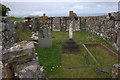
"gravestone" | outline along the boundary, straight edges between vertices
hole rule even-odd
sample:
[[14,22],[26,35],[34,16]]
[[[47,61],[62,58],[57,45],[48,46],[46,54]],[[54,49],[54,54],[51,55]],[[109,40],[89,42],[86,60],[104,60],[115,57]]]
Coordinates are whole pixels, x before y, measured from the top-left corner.
[[45,25],[47,20],[47,17],[45,13],[44,12],[43,16],[40,17],[43,18],[43,25]]
[[53,18],[53,31],[60,31],[60,18]]
[[81,24],[80,29],[84,30],[86,26],[86,19],[81,18]]
[[115,32],[113,36],[113,42],[116,43],[117,43],[117,33]]
[[120,30],[118,30],[117,42],[117,44],[120,50]]
[[76,19],[74,25],[75,23],[75,31],[80,31],[80,19],[78,18]]
[[38,38],[39,42],[38,40],[39,44],[39,48],[51,48],[52,46],[51,33],[51,31],[48,26],[44,25],[42,26],[44,27],[41,27],[38,33],[39,40]]
[[62,17],[61,20],[61,31],[65,31],[66,29],[67,24],[67,20],[66,17]]
[[[66,31],[69,31],[69,27],[71,22],[71,20],[67,20],[67,27]],[[75,31],[75,20],[73,20],[73,31]]]
[[65,52],[73,53],[74,52],[79,51],[79,47],[75,41],[73,39],[73,21],[70,22],[69,31],[69,40],[66,41],[62,46],[62,51]]

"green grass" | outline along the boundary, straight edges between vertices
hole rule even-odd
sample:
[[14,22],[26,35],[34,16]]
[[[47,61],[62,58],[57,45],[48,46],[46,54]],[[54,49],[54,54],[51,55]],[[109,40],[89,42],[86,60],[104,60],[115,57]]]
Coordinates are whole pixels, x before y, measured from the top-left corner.
[[[99,42],[103,43],[108,47],[116,52],[118,52],[112,47],[113,46],[101,38],[95,35],[92,35],[92,34],[85,31],[78,32],[74,32],[73,39],[76,41],[80,48],[80,51],[74,54],[70,55],[63,53],[62,54],[62,50],[61,47],[63,43],[67,40],[68,40],[69,36],[68,37],[68,32],[64,32],[60,31],[62,32],[52,32],[52,48],[40,49],[36,46],[36,52],[38,53],[40,65],[44,66],[45,71],[45,75],[50,78],[109,78],[111,77],[111,72],[110,73],[110,74],[98,73],[95,72],[95,68],[98,67],[98,66],[89,55],[82,45],[82,43],[91,42]],[[92,65],[88,68],[75,69],[71,70],[70,70],[66,68],[71,67],[74,66],[72,67],[86,66],[85,61],[82,55],[83,53],[87,56],[91,64]],[[59,61],[59,49],[60,47],[60,51],[62,56],[62,65],[60,68]],[[110,64],[109,60],[107,64],[106,62],[106,68],[110,68],[109,69],[109,71],[112,71],[113,70],[110,70],[112,67],[112,66],[108,64]],[[108,55],[108,59],[112,57],[114,62],[114,58],[116,62],[116,59],[113,56],[109,57]],[[107,57],[106,59],[101,59],[101,62],[105,60],[107,61]],[[105,55],[100,55],[103,56]],[[94,53],[93,51],[92,53]]]
[[32,34],[29,28],[25,28],[22,30],[18,28],[16,29],[17,35],[17,41],[30,41],[31,40],[31,36]]
[[14,17],[10,17],[9,16],[10,20],[15,21],[20,21],[24,20],[24,18],[20,18]]
[[111,77],[112,74],[111,73],[112,67],[113,65],[118,63],[118,61],[117,57],[102,47],[103,46],[97,45],[99,46],[93,45],[95,46],[90,45],[88,46],[87,46],[90,51],[91,53],[92,51],[92,54],[100,64],[100,65],[110,72],[109,76],[110,75]]

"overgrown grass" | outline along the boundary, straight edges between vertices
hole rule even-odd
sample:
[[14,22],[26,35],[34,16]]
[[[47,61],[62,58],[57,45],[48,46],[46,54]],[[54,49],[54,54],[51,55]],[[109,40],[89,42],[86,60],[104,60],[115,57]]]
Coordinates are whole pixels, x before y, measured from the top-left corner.
[[24,18],[20,18],[14,17],[10,17],[9,16],[10,20],[15,21],[20,21],[24,20]]
[[95,57],[102,67],[103,67],[110,72],[109,76],[113,75],[111,73],[112,67],[113,65],[118,63],[118,58],[114,55],[102,47],[103,46],[97,45],[98,46],[94,45],[95,46],[90,45],[88,46],[87,46],[90,51],[91,51],[93,56]]
[[[73,54],[73,58],[72,55],[69,55],[62,53],[62,51],[61,47],[63,43],[67,40],[68,40],[69,36],[68,37],[68,32],[64,32],[62,31],[60,32],[52,32],[52,48],[41,49],[36,46],[36,52],[37,52],[39,57],[40,65],[44,66],[46,76],[50,77],[51,78],[110,78],[111,76],[111,71],[110,74],[101,73],[97,73],[95,72],[95,68],[98,67],[98,66],[89,55],[82,45],[82,43],[91,42],[99,42],[103,43],[110,48],[115,51],[115,49],[107,42],[101,38],[97,36],[92,34],[85,31],[78,32],[74,32],[73,40],[74,39],[76,41],[80,48],[80,51],[77,53]],[[91,64],[92,65],[88,68],[83,68],[70,70],[66,67],[73,67],[71,66],[75,67],[74,66],[78,67],[85,64],[85,60],[84,59],[80,59],[78,58],[83,58],[81,54],[83,54],[83,52],[87,56]],[[59,49],[60,47],[60,51],[62,56],[62,64],[63,64],[60,68],[59,61]],[[107,68],[111,68],[109,70],[113,67],[108,65]],[[107,59],[102,59],[102,61],[103,61]],[[106,65],[111,63],[108,62]],[[105,55],[100,55],[103,56]],[[75,56],[76,55],[78,56]]]
[[17,41],[30,41],[31,40],[31,36],[32,34],[29,28],[25,28],[22,30],[18,28],[16,29],[17,35]]

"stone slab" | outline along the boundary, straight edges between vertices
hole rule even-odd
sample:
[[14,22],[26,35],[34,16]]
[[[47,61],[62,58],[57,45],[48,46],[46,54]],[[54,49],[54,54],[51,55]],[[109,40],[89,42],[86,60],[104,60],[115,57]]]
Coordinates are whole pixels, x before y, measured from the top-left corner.
[[55,30],[60,31],[61,28],[60,23],[60,18],[53,18],[53,32],[54,30],[57,31]]
[[48,26],[45,26],[41,27],[38,33],[38,37],[39,39],[38,40],[39,44],[39,48],[51,48],[52,46],[51,33],[51,31],[49,27]]
[[117,42],[117,44],[120,50],[120,30],[118,30]]

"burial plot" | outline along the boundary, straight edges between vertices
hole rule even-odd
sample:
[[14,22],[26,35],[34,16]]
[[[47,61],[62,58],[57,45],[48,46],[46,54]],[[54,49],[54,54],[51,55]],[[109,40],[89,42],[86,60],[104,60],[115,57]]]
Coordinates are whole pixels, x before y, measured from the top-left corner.
[[51,33],[51,31],[48,26],[44,25],[42,26],[44,27],[41,27],[38,33],[39,40],[38,38],[39,42],[38,40],[39,44],[39,48],[51,48],[52,46]]
[[110,49],[108,47],[101,43],[87,43],[83,44],[83,45],[89,54],[93,59],[99,66],[107,68],[109,71],[110,72],[112,67],[109,66],[113,66],[111,65],[118,63],[118,54],[117,54]]
[[60,31],[60,18],[53,18],[53,31]]
[[69,40],[66,41],[62,46],[63,53],[64,52],[70,52],[70,53],[74,52],[79,51],[79,47],[75,41],[73,39],[73,21],[71,21],[69,28]]

